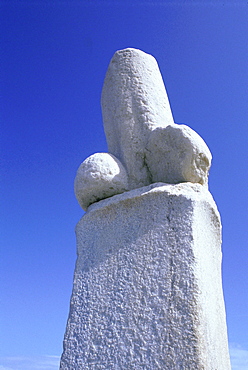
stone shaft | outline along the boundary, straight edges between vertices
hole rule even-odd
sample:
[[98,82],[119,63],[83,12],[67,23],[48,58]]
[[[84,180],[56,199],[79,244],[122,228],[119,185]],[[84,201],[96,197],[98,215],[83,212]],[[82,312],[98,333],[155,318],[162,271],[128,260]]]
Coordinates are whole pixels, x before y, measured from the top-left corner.
[[206,188],[198,184],[187,183],[172,185],[157,183],[103,200],[90,206],[87,212],[79,222],[76,229],[78,253],[70,311],[64,342],[64,350],[61,361],[61,370],[73,370],[77,369],[92,370],[214,370],[230,370],[228,350],[225,311],[222,289],[221,272],[221,225],[218,211],[210,194]]
[[109,152],[117,157],[123,164],[126,168],[128,172],[131,189],[144,186],[150,184],[150,175],[145,162],[145,150],[150,132],[157,127],[165,127],[169,124],[174,124],[169,102],[163,81],[158,65],[154,57],[139,50],[131,48],[118,51],[114,54],[107,71],[102,92],[101,102],[105,133],[108,145]]

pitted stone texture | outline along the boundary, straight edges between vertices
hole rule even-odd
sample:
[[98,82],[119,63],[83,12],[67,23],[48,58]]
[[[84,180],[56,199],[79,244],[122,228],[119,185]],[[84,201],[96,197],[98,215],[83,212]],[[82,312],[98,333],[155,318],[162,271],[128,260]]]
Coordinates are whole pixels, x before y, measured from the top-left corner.
[[198,184],[185,183],[176,185],[155,184],[118,195],[91,205],[87,212],[78,224],[76,229],[78,254],[70,312],[64,342],[64,350],[61,361],[61,370],[73,370],[77,369],[94,370],[230,370],[221,277],[221,228],[219,216],[215,203],[206,188]]
[[164,127],[174,122],[164,84],[156,61],[154,57],[139,50],[130,48],[122,50],[115,53],[109,65],[106,75],[102,92],[102,97],[101,101],[104,126],[109,152],[113,154],[121,160],[127,170],[129,178],[130,189],[144,186],[150,184],[150,175],[145,162],[145,149],[151,129],[152,130],[157,127]]
[[185,182],[199,183],[208,186],[208,175],[211,164],[212,156],[207,146],[201,137],[194,131],[187,126],[174,124],[163,128],[156,128],[150,135],[146,153],[146,163],[149,169],[151,176],[151,182],[163,182],[173,184]]
[[128,189],[128,183],[127,172],[119,160],[113,155],[106,153],[96,153],[87,158],[80,166],[75,179],[74,188],[76,197],[79,203],[84,210],[87,210],[89,205],[100,200],[117,194],[122,193]]

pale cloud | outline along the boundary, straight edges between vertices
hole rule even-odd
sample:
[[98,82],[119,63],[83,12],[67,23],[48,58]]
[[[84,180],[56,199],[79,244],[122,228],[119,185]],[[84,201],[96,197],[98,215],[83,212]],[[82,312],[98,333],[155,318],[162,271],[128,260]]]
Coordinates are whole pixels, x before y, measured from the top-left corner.
[[238,345],[234,344],[230,344],[229,347],[231,360],[232,370],[247,370],[248,368],[248,349],[245,349]]
[[59,368],[60,356],[51,356],[45,355],[45,356],[15,357],[0,357],[0,370],[58,370]]
[[12,368],[8,367],[0,365],[0,370],[15,370]]

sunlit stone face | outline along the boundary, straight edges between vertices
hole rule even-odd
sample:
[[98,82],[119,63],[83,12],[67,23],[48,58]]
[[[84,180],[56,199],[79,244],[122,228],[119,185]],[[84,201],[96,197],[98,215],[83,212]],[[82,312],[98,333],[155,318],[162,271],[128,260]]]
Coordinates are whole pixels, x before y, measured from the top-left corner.
[[114,195],[130,190],[158,182],[173,184],[184,182],[197,183],[208,186],[208,175],[211,163],[211,153],[202,138],[188,126],[175,124],[172,115],[166,91],[158,65],[154,57],[139,50],[130,48],[116,52],[110,62],[105,78],[101,99],[104,128],[108,145],[109,153],[100,153],[92,155],[83,162],[79,168],[75,181],[75,193],[80,205],[86,210],[90,204]]

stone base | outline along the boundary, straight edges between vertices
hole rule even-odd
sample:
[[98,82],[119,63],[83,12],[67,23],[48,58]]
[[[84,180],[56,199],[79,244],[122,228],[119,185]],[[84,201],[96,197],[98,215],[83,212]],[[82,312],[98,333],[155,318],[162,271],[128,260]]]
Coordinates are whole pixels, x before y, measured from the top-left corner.
[[74,284],[60,369],[109,370],[199,370],[230,370],[225,313],[222,289],[221,272],[221,226],[218,211],[210,193],[202,185],[187,183],[172,185],[159,183],[114,196],[91,205],[76,228],[78,255],[74,277]]

